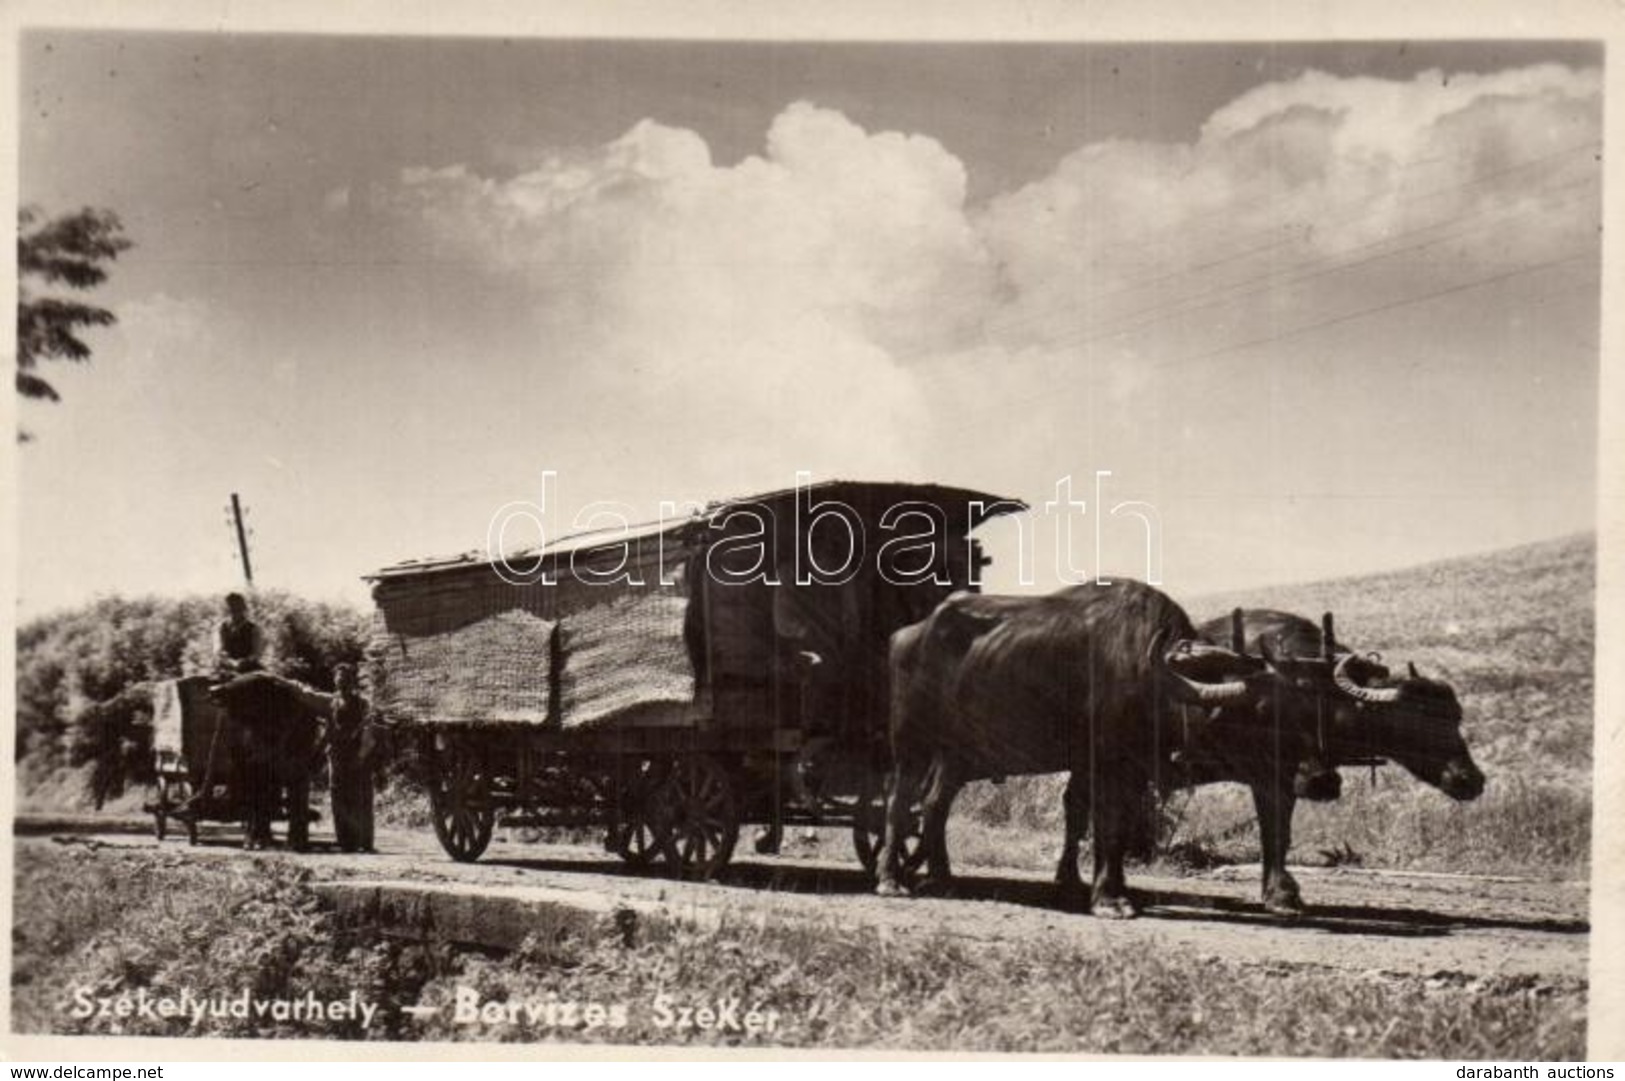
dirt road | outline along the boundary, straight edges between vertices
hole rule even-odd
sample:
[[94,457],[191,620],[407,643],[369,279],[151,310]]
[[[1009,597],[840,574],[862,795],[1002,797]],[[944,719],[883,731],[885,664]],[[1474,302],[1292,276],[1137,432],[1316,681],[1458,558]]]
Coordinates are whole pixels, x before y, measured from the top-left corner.
[[865,924],[895,935],[944,934],[977,942],[1060,936],[1083,943],[1134,949],[1178,948],[1193,954],[1270,966],[1328,966],[1373,976],[1421,976],[1457,984],[1504,978],[1539,985],[1573,985],[1585,980],[1589,932],[1586,884],[1354,870],[1295,869],[1311,912],[1290,923],[1267,916],[1258,902],[1257,868],[1229,867],[1198,875],[1175,877],[1130,871],[1144,911],[1136,921],[1111,922],[1057,909],[1046,877],[1017,869],[962,869],[954,898],[878,899],[850,853],[831,843],[827,856],[756,857],[746,844],[718,883],[684,883],[629,870],[617,859],[591,847],[525,843],[500,838],[477,864],[459,865],[444,856],[430,831],[383,831],[377,855],[344,855],[320,843],[312,854],[242,852],[231,833],[206,834],[196,848],[174,838],[160,845],[139,821],[23,817],[15,827],[21,845],[68,844],[151,852],[155,858],[210,860],[274,859],[299,861],[319,880],[418,880],[515,890],[586,891],[598,905],[606,899],[667,910],[675,919],[694,914],[744,920],[787,919],[839,928]]

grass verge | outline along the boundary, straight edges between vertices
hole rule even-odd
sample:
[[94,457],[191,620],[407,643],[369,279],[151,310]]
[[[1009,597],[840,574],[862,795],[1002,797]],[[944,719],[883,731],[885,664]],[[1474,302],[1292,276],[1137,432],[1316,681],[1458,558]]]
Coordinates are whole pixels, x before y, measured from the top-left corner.
[[[208,864],[154,854],[31,844],[18,846],[12,1023],[18,1032],[366,1039],[507,1040],[973,1051],[1433,1058],[1571,1059],[1584,1056],[1586,988],[1527,980],[1427,981],[1219,960],[1173,949],[1157,953],[1070,942],[976,943],[927,934],[889,936],[870,929],[739,920],[704,929],[643,919],[634,930],[613,920],[542,940],[503,956],[386,941],[339,930],[308,888],[309,871],[272,862]],[[157,1019],[75,1018],[68,1013],[77,987],[105,997],[146,988],[150,994],[306,996],[339,1001],[354,991],[382,1008],[370,1028],[353,1019],[295,1024],[256,1018]],[[778,1012],[776,1031],[758,1036],[662,1028],[656,1002],[663,994],[672,1005],[736,1001]],[[626,1024],[588,1029],[544,1007],[567,1002],[623,1007]],[[517,1022],[457,1024],[453,1008],[460,994],[514,1006]],[[417,1022],[395,1008],[417,1004],[445,1007],[431,1020]],[[535,1005],[553,1021],[526,1020]]]
[[[1576,879],[1589,876],[1592,806],[1589,790],[1553,781],[1494,780],[1483,796],[1471,803],[1456,803],[1391,766],[1380,771],[1375,787],[1365,770],[1344,770],[1343,797],[1328,804],[1299,803],[1294,814],[1293,861],[1318,863],[1322,852],[1351,850],[1364,867]],[[969,866],[1017,866],[1038,871],[1053,865],[1061,842],[1060,794],[1064,777],[1014,778],[1001,785],[970,785],[957,803],[949,826],[953,858]],[[1173,827],[1164,844],[1188,852],[1198,849],[1213,862],[1255,862],[1260,858],[1256,814],[1250,792],[1238,785],[1218,785],[1174,794],[1167,810]]]

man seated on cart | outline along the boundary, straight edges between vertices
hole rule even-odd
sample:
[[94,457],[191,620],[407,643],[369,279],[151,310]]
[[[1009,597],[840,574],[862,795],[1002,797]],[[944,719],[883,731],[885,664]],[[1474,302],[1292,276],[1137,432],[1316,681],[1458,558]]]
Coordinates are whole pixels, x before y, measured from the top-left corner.
[[262,669],[265,640],[262,630],[250,617],[246,598],[241,593],[233,592],[227,595],[225,602],[227,617],[218,626],[216,634],[215,667],[217,676],[222,680]]

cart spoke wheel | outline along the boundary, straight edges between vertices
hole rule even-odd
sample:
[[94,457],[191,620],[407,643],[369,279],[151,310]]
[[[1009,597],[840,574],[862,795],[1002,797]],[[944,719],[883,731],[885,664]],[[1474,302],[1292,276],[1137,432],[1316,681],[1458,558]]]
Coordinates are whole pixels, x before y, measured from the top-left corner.
[[183,776],[172,776],[161,773],[157,776],[155,797],[152,804],[156,839],[161,842],[167,837],[171,820],[178,819],[187,825],[189,836],[196,830],[189,804],[193,793],[190,781]]
[[620,819],[613,829],[610,842],[611,849],[633,867],[646,867],[664,851],[667,839],[663,823],[656,823],[657,811],[655,804],[662,787],[669,779],[669,774],[661,763],[645,760],[638,763],[625,782],[620,795]]
[[490,799],[490,778],[476,758],[455,741],[437,750],[432,759],[430,793],[435,833],[447,854],[459,862],[471,862],[479,858],[490,842],[494,825],[494,811]]
[[628,863],[637,867],[644,867],[650,864],[659,853],[662,846],[662,838],[653,825],[645,820],[638,820],[625,826],[617,850],[619,855]]
[[683,878],[702,879],[713,877],[728,863],[737,841],[739,824],[732,784],[725,768],[713,757],[701,754],[682,758],[677,763],[668,782],[662,786],[656,801],[657,810],[654,816],[657,833],[662,833],[662,853],[669,871]]
[[[884,776],[871,772],[865,778],[856,811],[853,832],[853,840],[856,853],[865,870],[871,875],[877,874],[878,860],[885,840],[886,802]],[[913,878],[924,864],[925,856],[922,834],[922,810],[917,801],[911,808],[909,828],[903,839],[902,874],[905,880]]]

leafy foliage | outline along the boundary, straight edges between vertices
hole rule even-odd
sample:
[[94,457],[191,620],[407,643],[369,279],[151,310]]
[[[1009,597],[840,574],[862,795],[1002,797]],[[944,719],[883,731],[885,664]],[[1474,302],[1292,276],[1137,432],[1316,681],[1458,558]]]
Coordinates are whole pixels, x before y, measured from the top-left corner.
[[90,208],[44,221],[39,210],[31,207],[19,211],[17,260],[19,287],[17,327],[17,390],[26,398],[59,401],[58,391],[35,371],[42,360],[87,361],[92,351],[80,336],[84,329],[115,323],[112,311],[70,299],[34,295],[28,287],[31,279],[45,285],[84,290],[100,285],[108,276],[104,265],[132,246],[118,217],[110,211]]
[[[50,781],[64,772],[84,774],[85,797],[117,797],[128,784],[146,784],[151,778],[151,705],[148,683],[208,671],[212,665],[215,630],[223,614],[217,598],[195,597],[181,599],[106,597],[86,606],[35,620],[21,628],[18,637],[17,755],[19,784],[24,796],[63,787]],[[254,616],[266,633],[269,668],[327,691],[335,664],[360,661],[368,628],[366,617],[350,608],[310,602],[281,592],[263,592],[253,598]]]
[[[13,984],[22,994],[13,1021],[36,1031],[117,1033],[127,1035],[197,1035],[188,1018],[171,1017],[149,1023],[136,1017],[113,1022],[72,1018],[64,1011],[74,988],[88,988],[100,997],[149,989],[161,994],[188,988],[196,995],[237,995],[247,991],[262,998],[345,999],[354,988],[374,1001],[384,997],[385,988],[366,978],[384,952],[376,948],[357,949],[333,935],[332,920],[307,888],[308,872],[282,865],[252,863],[213,867],[179,857],[117,858],[83,847],[44,856],[23,852],[18,864],[19,906],[12,939],[22,947],[14,956]],[[356,1038],[362,1034],[360,1024],[319,1018],[299,1023],[253,1016],[212,1018],[204,1031],[221,1036]]]

